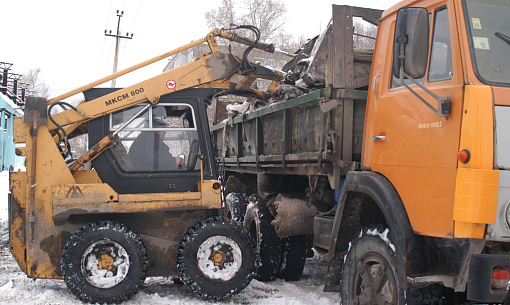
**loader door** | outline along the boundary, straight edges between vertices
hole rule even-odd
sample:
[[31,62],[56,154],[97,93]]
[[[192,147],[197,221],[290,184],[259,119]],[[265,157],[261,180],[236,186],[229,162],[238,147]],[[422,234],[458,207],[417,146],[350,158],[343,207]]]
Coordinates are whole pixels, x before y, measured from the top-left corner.
[[[119,133],[114,146],[104,152],[93,161],[94,168],[104,182],[109,184],[114,190],[122,194],[137,193],[195,192],[199,189],[197,183],[200,179],[200,161],[191,166],[190,162],[196,154],[204,156],[204,178],[209,180],[217,176],[214,166],[204,101],[212,90],[193,89],[185,92],[165,96],[160,99],[159,103],[148,108],[131,122]],[[113,132],[128,121],[148,104],[143,103],[132,107],[122,110],[92,121],[89,126],[89,146],[93,145],[105,135]]]
[[[367,109],[367,125],[365,136],[363,166],[381,174],[388,178],[397,190],[404,204],[414,231],[427,235],[444,237],[453,233],[453,207],[457,161],[456,156],[459,144],[462,102],[462,74],[458,39],[453,33],[457,33],[453,11],[446,4],[428,9],[430,29],[429,40],[429,51],[425,53],[427,66],[425,77],[416,80],[439,96],[448,96],[452,104],[451,114],[448,119],[439,116],[420,100],[408,89],[401,85],[393,70],[394,53],[380,50],[393,50],[391,45],[395,40],[395,16],[385,21],[387,26],[380,26],[377,41],[376,53],[372,74],[375,78],[370,86],[369,105]],[[409,85],[413,90],[432,105],[438,103],[433,98],[417,85]]]

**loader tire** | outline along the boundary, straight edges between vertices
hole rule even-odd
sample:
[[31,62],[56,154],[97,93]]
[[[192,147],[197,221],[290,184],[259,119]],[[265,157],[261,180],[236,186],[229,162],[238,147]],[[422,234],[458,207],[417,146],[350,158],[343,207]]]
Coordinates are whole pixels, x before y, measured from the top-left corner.
[[269,281],[274,280],[277,275],[280,268],[280,245],[281,241],[271,223],[273,218],[266,204],[268,202],[257,195],[251,195],[249,198],[249,205],[248,205],[244,220],[244,226],[248,231],[252,237],[256,245],[256,251],[258,258],[257,270],[255,278],[260,281]]
[[229,193],[226,198],[225,200],[228,208],[228,214],[230,218],[236,221],[241,224],[243,224],[247,206],[247,204],[246,200],[242,194],[238,193]]
[[219,300],[227,298],[239,292],[247,286],[254,277],[256,258],[254,246],[248,233],[239,223],[220,217],[215,217],[196,223],[186,231],[179,245],[177,257],[177,268],[182,282],[191,290],[203,298]]
[[364,304],[368,305],[385,302],[385,304],[403,305],[407,303],[405,299],[406,295],[399,284],[398,275],[400,271],[397,262],[395,247],[391,241],[387,227],[382,225],[372,225],[362,229],[361,231],[353,241],[345,257],[345,261],[343,268],[341,283],[341,304]]
[[308,247],[307,246],[307,235],[298,235],[285,238],[282,241],[282,251],[280,273],[280,277],[287,281],[297,281],[301,278],[305,265]]
[[62,275],[67,286],[75,296],[84,302],[95,303],[120,303],[130,298],[139,291],[145,280],[149,264],[147,250],[140,236],[120,222],[106,220],[90,223],[77,230],[69,239],[63,249],[61,263]]

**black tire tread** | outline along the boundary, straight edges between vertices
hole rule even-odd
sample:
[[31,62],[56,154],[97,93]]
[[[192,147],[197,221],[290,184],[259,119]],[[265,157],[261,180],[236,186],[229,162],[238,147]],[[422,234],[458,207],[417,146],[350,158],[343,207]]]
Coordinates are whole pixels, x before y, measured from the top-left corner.
[[[275,230],[271,223],[274,218],[266,204],[266,201],[257,195],[251,195],[249,198],[249,203],[244,221],[244,226],[251,232],[255,231],[255,236],[252,236],[256,242],[256,246],[258,258],[257,270],[255,278],[260,281],[271,281],[275,279],[279,272],[280,266],[280,258],[277,254],[281,252],[280,245],[281,241],[277,235]],[[254,224],[256,227],[252,228]]]
[[[61,268],[62,274],[67,287],[77,298],[84,302],[95,303],[120,303],[129,299],[141,289],[145,280],[149,267],[149,263],[147,250],[140,236],[124,224],[116,221],[104,220],[87,224],[79,229],[69,238],[62,251]],[[88,235],[96,231],[100,228],[105,228],[105,227],[121,233],[132,238],[136,245],[140,262],[140,272],[135,284],[121,294],[114,296],[95,297],[85,293],[81,287],[74,280],[72,267],[73,265],[73,255],[74,245],[84,242],[84,238]]]
[[306,260],[306,256],[308,248],[307,245],[307,235],[297,235],[295,236],[291,236],[284,239],[284,244],[283,246],[285,250],[282,254],[282,259],[285,259],[285,265],[281,271],[280,269],[281,277],[286,281],[298,281],[302,276]]
[[238,193],[231,193],[227,195],[226,199],[225,199],[232,219],[240,223],[241,225],[244,221],[244,217],[246,213],[247,204],[246,200],[242,194]]
[[[253,258],[255,255],[255,246],[246,229],[237,222],[221,217],[213,217],[196,223],[187,230],[182,239],[179,245],[177,257],[177,267],[181,280],[191,291],[205,299],[223,300],[228,298],[235,294],[237,294],[249,284],[253,278],[255,273],[255,259],[249,267],[251,269],[247,271],[247,275],[235,283],[236,287],[226,293],[222,293],[217,291],[214,294],[206,292],[203,286],[205,281],[198,280],[195,276],[191,276],[187,269],[187,260],[185,256],[185,249],[193,243],[195,237],[203,231],[213,227],[228,226],[245,239],[251,251]],[[243,249],[249,251],[249,249]]]
[[[440,284],[431,284],[431,285],[417,289],[410,290],[409,296],[409,300],[408,304],[413,304],[418,305],[418,304],[441,305],[454,305],[453,291],[447,288]],[[449,291],[452,296],[448,295]]]

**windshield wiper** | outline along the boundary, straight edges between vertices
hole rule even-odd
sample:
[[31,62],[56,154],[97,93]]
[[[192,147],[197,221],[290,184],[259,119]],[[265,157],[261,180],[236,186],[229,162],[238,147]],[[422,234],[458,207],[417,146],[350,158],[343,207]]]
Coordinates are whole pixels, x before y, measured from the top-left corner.
[[495,36],[496,36],[501,39],[505,42],[510,45],[510,37],[503,34],[499,32],[495,32]]

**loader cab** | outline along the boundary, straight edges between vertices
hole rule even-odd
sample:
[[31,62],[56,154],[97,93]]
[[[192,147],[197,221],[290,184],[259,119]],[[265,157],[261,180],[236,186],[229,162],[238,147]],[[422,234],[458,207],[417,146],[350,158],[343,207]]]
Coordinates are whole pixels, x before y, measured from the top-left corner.
[[[193,162],[198,154],[203,157],[204,180],[214,179],[216,175],[216,170],[214,165],[206,113],[205,100],[217,91],[208,89],[191,89],[183,92],[161,97],[158,104],[150,106],[140,113],[148,103],[142,103],[102,117],[89,122],[89,148],[106,135],[116,131],[123,125],[128,123],[126,127],[119,132],[114,145],[102,153],[92,161],[93,166],[104,183],[108,184],[117,192],[123,194],[180,192],[198,192],[198,182],[200,178],[200,161]],[[112,92],[118,89],[96,88],[86,92],[85,96],[87,101]],[[127,122],[134,117],[133,121]]]

